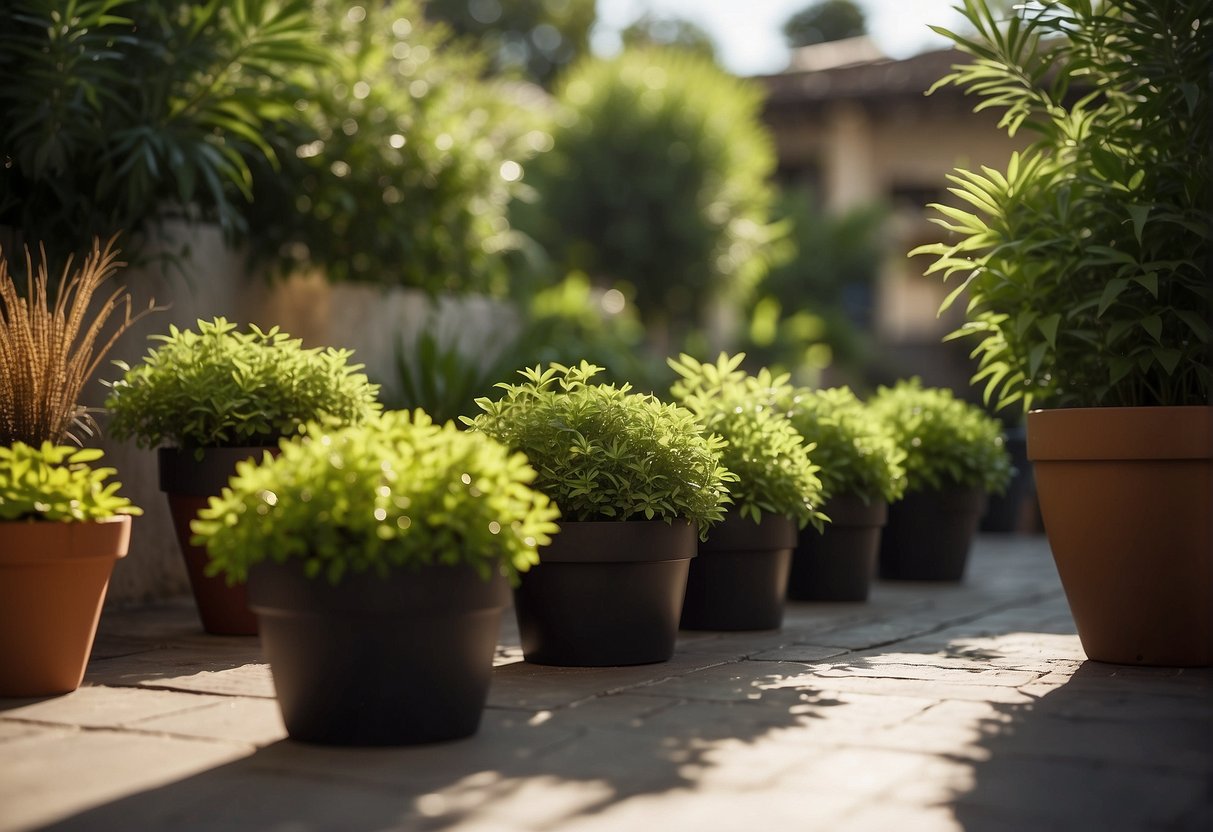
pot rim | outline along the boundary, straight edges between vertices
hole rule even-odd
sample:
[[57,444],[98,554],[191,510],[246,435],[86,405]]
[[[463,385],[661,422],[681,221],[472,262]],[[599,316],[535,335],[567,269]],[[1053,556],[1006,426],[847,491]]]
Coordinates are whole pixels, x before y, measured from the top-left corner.
[[1032,462],[1115,460],[1213,460],[1213,404],[1168,406],[1064,408],[1029,411],[1028,416],[1028,457]]

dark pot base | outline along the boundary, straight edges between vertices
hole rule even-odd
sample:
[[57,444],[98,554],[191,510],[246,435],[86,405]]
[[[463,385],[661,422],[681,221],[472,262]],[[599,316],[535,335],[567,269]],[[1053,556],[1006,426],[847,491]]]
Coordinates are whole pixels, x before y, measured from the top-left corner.
[[872,581],[875,576],[882,529],[887,517],[887,505],[881,500],[868,505],[855,497],[835,498],[824,506],[823,512],[832,519],[822,533],[809,526],[800,532],[797,548],[793,556],[788,585],[788,598],[803,601],[862,602],[868,599]]
[[261,564],[250,575],[250,594],[261,623],[261,635],[287,732],[293,740],[328,745],[355,746],[392,746],[430,743],[464,738],[477,732],[488,690],[501,613],[509,596],[502,577],[485,584],[470,568],[434,567],[380,579],[367,575],[348,577],[338,587],[305,578],[296,565]]
[[698,557],[691,564],[680,624],[682,629],[732,631],[777,629],[782,625],[789,568],[796,537],[795,523],[786,517],[766,515],[759,524],[738,515],[730,515],[722,524],[711,531],[708,541],[700,545]]
[[673,653],[689,565],[696,551],[695,527],[685,522],[670,524],[654,521],[566,521],[550,546],[540,551],[541,563],[523,574],[515,595],[515,607],[524,657],[530,663],[563,666],[616,666],[646,664],[669,660]]
[[947,489],[940,491],[924,491],[907,494],[905,498],[889,506],[887,524],[881,536],[879,565],[881,579],[920,581],[957,582],[963,580],[969,553],[986,501],[986,494],[981,489]]
[[690,559],[651,562],[579,563],[554,562],[539,565],[524,574],[514,598],[525,661],[537,664],[564,666],[617,666],[647,664],[666,661],[672,656]]
[[792,550],[786,548],[773,550],[707,553],[703,552],[691,563],[680,624],[681,629],[733,631],[778,629],[783,622],[785,596]]

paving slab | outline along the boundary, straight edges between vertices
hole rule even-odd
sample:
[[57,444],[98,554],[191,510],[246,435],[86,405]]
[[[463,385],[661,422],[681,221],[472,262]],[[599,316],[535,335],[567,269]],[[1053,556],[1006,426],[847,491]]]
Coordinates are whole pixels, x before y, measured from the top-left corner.
[[454,830],[458,832],[612,832],[623,829],[701,832],[747,828],[991,832],[1064,829],[1209,831],[1213,823],[1213,669],[1129,668],[1086,662],[1043,538],[984,535],[977,544],[963,584],[877,583],[867,604],[789,603],[782,629],[751,633],[683,632],[670,662],[627,668],[552,668],[525,663],[511,613],[503,619],[489,700],[478,734],[462,741],[404,749],[340,749],[301,744],[287,738],[258,638],[208,637],[188,599],[131,609],[106,609],[83,688],[60,698],[0,701],[0,831],[125,829],[218,832],[233,830]]

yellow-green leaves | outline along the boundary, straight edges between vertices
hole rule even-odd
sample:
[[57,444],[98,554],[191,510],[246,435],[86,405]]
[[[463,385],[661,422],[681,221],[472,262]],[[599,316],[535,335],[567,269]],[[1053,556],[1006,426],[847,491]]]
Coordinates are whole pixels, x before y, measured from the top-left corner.
[[376,400],[378,386],[370,383],[358,364],[350,364],[351,350],[303,348],[300,341],[273,327],[265,332],[254,326],[243,332],[222,317],[210,321],[197,321],[197,331],[171,327],[168,335],[152,336],[160,345],[148,351],[142,363],[133,368],[119,362],[125,376],[114,383],[106,405],[113,415],[110,431],[118,438],[134,437],[142,446],[153,447],[165,443],[188,448],[273,444],[280,437],[293,435],[308,421],[332,425],[354,423],[370,417],[381,408]]
[[225,573],[230,581],[244,581],[250,566],[263,560],[302,560],[307,574],[337,582],[346,574],[440,564],[472,564],[487,578],[498,570],[512,578],[538,561],[537,548],[549,543],[559,512],[547,497],[530,486],[537,475],[526,459],[484,435],[459,431],[452,422],[438,426],[421,410],[386,412],[359,425],[333,429],[312,423],[298,439],[281,441],[279,457],[240,464],[229,486],[202,511],[192,527],[199,542],[205,542],[211,557],[210,574]]
[[722,518],[732,476],[720,460],[723,439],[706,435],[691,411],[646,395],[631,393],[629,387],[591,383],[602,368],[583,362],[577,367],[554,364],[521,370],[522,383],[497,385],[504,391],[500,399],[481,398],[476,401],[482,412],[473,419],[463,418],[464,423],[525,454],[538,473],[534,484],[559,504],[563,516],[570,520],[683,519],[698,523],[702,532]]
[[0,446],[0,520],[17,520],[34,519],[60,522],[98,520],[121,514],[138,515],[143,512],[126,498],[117,494],[120,482],[106,482],[116,471],[111,468],[92,468],[90,464],[103,458],[100,450],[61,446],[46,441],[38,448],[18,442],[8,447]]
[[869,403],[874,414],[883,421],[894,437],[895,444],[905,452],[906,490],[911,492],[948,486],[979,487],[989,492],[1000,493],[1007,487],[1012,471],[1010,458],[1005,448],[1000,424],[977,407],[956,398],[950,390],[938,388],[924,388],[918,378],[898,382],[893,388],[881,387]]
[[822,485],[811,449],[784,413],[773,403],[790,391],[787,375],[774,376],[764,367],[755,377],[740,369],[745,353],[730,356],[722,352],[715,364],[702,363],[688,354],[667,361],[680,377],[670,389],[673,396],[696,415],[707,431],[727,441],[721,452],[722,462],[737,479],[729,484],[730,495],[740,514],[759,522],[763,512],[791,517],[803,526],[811,522],[820,529],[824,519],[819,510],[822,499]]

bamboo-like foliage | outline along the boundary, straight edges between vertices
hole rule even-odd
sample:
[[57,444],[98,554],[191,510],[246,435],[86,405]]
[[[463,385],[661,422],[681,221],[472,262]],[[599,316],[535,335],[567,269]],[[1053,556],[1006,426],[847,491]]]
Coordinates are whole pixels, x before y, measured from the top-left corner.
[[81,443],[74,429],[91,434],[92,419],[79,401],[82,389],[121,334],[144,315],[154,310],[154,304],[134,315],[130,295],[120,287],[94,307],[92,302],[100,286],[122,267],[114,236],[103,245],[95,238],[91,250],[75,271],[70,257],[52,294],[46,254],[41,245],[36,269],[28,246],[25,250],[27,293],[21,295],[0,249],[0,447],[20,441],[35,447],[46,441],[59,444],[69,440]]

